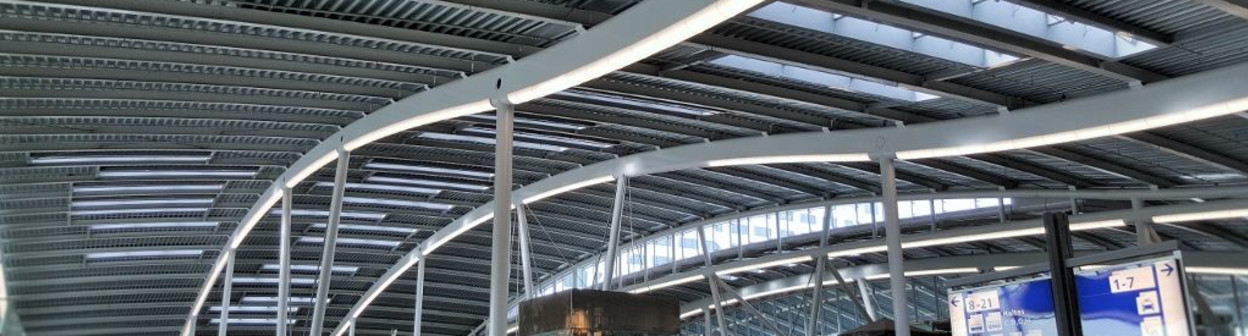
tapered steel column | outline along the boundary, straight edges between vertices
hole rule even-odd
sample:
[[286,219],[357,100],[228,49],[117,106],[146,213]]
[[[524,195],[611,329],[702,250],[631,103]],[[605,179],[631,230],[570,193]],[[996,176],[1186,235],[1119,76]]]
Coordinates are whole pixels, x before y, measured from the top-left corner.
[[881,183],[884,211],[890,281],[896,336],[910,336],[909,315],[907,311],[908,301],[906,297],[903,259],[900,237],[901,233],[898,212],[898,202],[894,163],[892,158],[880,158]]
[[[812,304],[810,318],[806,326],[806,336],[815,336],[818,324],[821,319],[823,296],[824,292],[823,285],[823,277],[825,273],[825,265],[827,258],[824,254],[815,258],[816,269],[811,278],[813,282]],[[833,219],[831,206],[824,207],[825,215],[822,224],[822,232],[819,238],[819,248],[827,247],[828,237]]]
[[427,260],[427,255],[419,261],[417,265],[417,280],[415,293],[414,312],[414,324],[412,336],[420,336],[422,331],[423,307],[423,298],[425,283],[425,267]]
[[227,332],[229,317],[229,309],[231,305],[232,284],[235,264],[236,249],[227,250],[227,265],[224,271],[224,280],[222,292],[222,308],[220,314],[220,322],[218,332],[218,336],[226,336]]
[[[532,298],[537,295],[534,291],[531,266],[531,260],[529,232],[525,209],[523,204],[516,204],[517,225],[521,256],[522,276],[524,284],[525,298]],[[575,271],[572,275],[575,276]]]
[[349,167],[349,152],[339,149],[332,196],[323,243],[323,250],[318,279],[312,326],[310,336],[321,336],[323,332],[324,317],[328,302],[328,295],[336,246],[336,242],[343,203],[346,179]]
[[281,217],[279,239],[279,270],[277,314],[276,336],[288,336],[287,329],[288,327],[287,322],[289,315],[288,309],[289,305],[290,289],[290,281],[291,277],[290,270],[291,262],[290,258],[291,242],[291,225],[292,191],[290,188],[283,188]]
[[513,132],[514,106],[506,103],[496,103],[497,114],[496,121],[496,132],[494,198],[495,207],[493,221],[491,272],[488,335],[493,336],[503,336],[507,335],[508,285],[510,258],[511,221],[512,188]]
[[876,311],[874,296],[866,279],[859,279],[856,281],[859,289],[859,293],[861,297],[861,306],[863,311],[868,316],[864,316],[871,321],[877,321],[877,309]]
[[355,336],[356,320],[357,319],[350,319],[349,323],[348,332],[348,336]]
[[604,278],[601,289],[605,291],[613,290],[612,281],[614,274],[617,257],[617,247],[619,240],[621,221],[622,223],[622,213],[627,187],[627,178],[623,176],[616,176],[616,188],[611,220],[607,250]]
[[[727,336],[726,324],[724,320],[724,313],[722,305],[723,300],[718,286],[714,277],[718,276],[708,271],[704,275],[710,287],[715,308],[715,313],[720,332],[719,333],[720,336]],[[706,269],[709,269],[713,264],[713,260],[709,246],[709,242],[705,239],[704,226],[700,226],[695,229],[704,259]]]

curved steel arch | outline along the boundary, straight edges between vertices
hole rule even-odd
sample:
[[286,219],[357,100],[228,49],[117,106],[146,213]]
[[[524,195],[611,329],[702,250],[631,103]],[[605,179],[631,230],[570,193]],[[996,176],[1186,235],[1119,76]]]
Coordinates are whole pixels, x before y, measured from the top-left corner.
[[[1248,63],[1149,85],[1142,88],[1020,110],[1006,115],[981,117],[895,128],[803,133],[727,140],[665,149],[628,156],[587,166],[553,176],[514,191],[513,195],[527,203],[582,187],[607,181],[616,176],[633,176],[698,167],[819,161],[869,161],[875,156],[911,159],[975,154],[1063,143],[1161,127],[1235,113],[1248,108]],[[395,279],[422,256],[431,253],[446,242],[492,218],[493,200],[467,213],[434,234],[388,271],[386,279]],[[377,283],[368,293],[374,295],[388,287],[391,280]],[[364,304],[347,315],[358,316],[371,300],[363,300]]]
[[[339,151],[350,151],[382,138],[414,127],[489,110],[492,105],[523,103],[573,86],[631,64],[682,41],[748,9],[761,1],[690,0],[642,3],[573,39],[561,43],[516,62],[471,76],[395,102],[349,125],[312,149],[290,167],[260,198],[243,219],[226,246],[227,251],[237,249],[259,221],[282,196],[283,187],[292,187],[323,166],[339,157]],[[225,266],[228,254],[224,253],[215,262],[196,299],[181,334],[186,335]],[[427,241],[402,260],[402,268],[397,272],[387,272],[379,284],[382,289],[394,281],[402,271],[420,259],[419,251],[432,250],[446,241],[434,240],[431,246]],[[357,316],[379,292],[370,290],[349,315]],[[340,324],[334,334],[345,332],[345,324]]]

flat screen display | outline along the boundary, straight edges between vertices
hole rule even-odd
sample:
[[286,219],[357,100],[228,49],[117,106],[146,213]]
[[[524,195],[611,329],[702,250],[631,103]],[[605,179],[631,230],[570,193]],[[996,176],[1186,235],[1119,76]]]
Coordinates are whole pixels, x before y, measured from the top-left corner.
[[1051,281],[1047,277],[993,286],[968,289],[951,292],[949,296],[949,306],[952,334],[958,336],[1057,336]]
[[1132,263],[1075,272],[1075,282],[1083,331],[1083,335],[1148,336],[1192,336],[1183,280],[1183,274],[1179,259],[1172,258]]

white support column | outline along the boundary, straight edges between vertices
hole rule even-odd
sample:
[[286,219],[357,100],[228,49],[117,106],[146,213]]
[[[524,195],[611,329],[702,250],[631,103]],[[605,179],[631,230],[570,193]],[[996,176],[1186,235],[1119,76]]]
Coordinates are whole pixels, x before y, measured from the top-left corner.
[[220,314],[220,319],[221,323],[218,326],[218,336],[226,336],[229,323],[229,312],[231,304],[232,284],[235,265],[236,249],[229,249],[227,252],[227,265],[224,271],[224,282],[222,286],[222,308]]
[[512,156],[514,106],[507,103],[494,102],[497,110],[496,129],[494,197],[494,206],[491,270],[489,314],[489,324],[487,330],[488,336],[503,336],[507,335],[508,287],[510,260],[511,219],[512,189],[512,172],[513,154]]
[[355,332],[357,320],[353,318],[349,320],[348,336],[355,336]]
[[289,313],[290,281],[291,277],[290,270],[291,262],[290,258],[291,242],[291,225],[292,192],[291,188],[283,188],[282,195],[282,206],[279,239],[279,275],[278,288],[277,315],[277,324],[275,330],[276,336],[288,336],[287,329],[288,328],[287,321],[289,317]]
[[[820,255],[814,259],[816,264],[815,271],[811,277],[813,281],[811,308],[810,318],[807,323],[806,328],[806,336],[815,336],[818,329],[818,324],[821,319],[824,290],[823,285],[823,278],[825,271],[826,256]],[[832,206],[826,206],[824,218],[822,224],[821,234],[819,238],[819,247],[823,248],[827,246],[828,238],[833,220],[832,211]]]
[[[1155,230],[1151,218],[1143,218],[1137,217],[1132,220],[1132,224],[1135,226],[1137,238],[1137,245],[1143,245],[1160,242],[1160,239]],[[1131,201],[1133,212],[1139,213],[1143,210],[1144,202],[1141,198],[1132,198]]]
[[349,152],[339,149],[334,181],[334,187],[323,242],[323,252],[319,272],[313,318],[310,335],[321,336],[323,332],[324,315],[328,304],[328,293],[330,285],[338,231],[346,180],[349,167]]
[[930,230],[934,232],[938,230],[937,220],[937,216],[935,204],[935,198],[928,199],[929,207],[929,212]]
[[871,321],[875,321],[878,319],[877,312],[875,305],[874,295],[870,289],[866,279],[858,279],[856,282],[858,286],[863,308],[867,315],[866,317]]
[[[727,336],[726,324],[724,321],[724,313],[722,305],[723,300],[717,285],[717,275],[708,271],[703,274],[710,287],[715,308],[715,313],[720,332],[719,336]],[[705,235],[703,226],[699,226],[695,228],[698,240],[704,259],[706,269],[709,269],[713,264],[713,259]]]
[[525,298],[529,299],[536,296],[533,285],[531,262],[530,243],[529,230],[526,215],[526,211],[522,203],[515,204],[517,220],[517,225],[520,248],[523,280],[524,284]]
[[615,266],[617,258],[617,246],[619,242],[620,228],[622,220],[622,212],[627,189],[627,179],[624,175],[616,176],[616,187],[608,241],[604,277],[601,290],[608,291],[613,289],[612,282],[615,270]]
[[910,336],[909,315],[906,310],[909,302],[906,297],[903,259],[901,244],[901,233],[898,214],[898,201],[893,157],[879,159],[882,182],[881,183],[884,211],[889,270],[895,327],[897,336]]
[[417,263],[417,279],[415,292],[414,309],[414,323],[412,336],[420,336],[422,331],[423,307],[423,299],[425,280],[425,267],[427,260],[427,256],[425,256]]

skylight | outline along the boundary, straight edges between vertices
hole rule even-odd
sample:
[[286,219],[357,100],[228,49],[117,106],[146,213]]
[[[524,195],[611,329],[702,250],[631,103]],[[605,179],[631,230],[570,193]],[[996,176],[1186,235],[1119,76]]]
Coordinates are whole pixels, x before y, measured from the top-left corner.
[[[596,150],[600,150],[609,148],[613,146],[612,144],[575,138],[549,135],[539,133],[523,132],[514,132],[515,139],[521,139],[559,143],[559,144]],[[483,134],[493,137],[497,134],[494,129],[475,127],[468,127],[461,131],[472,133]]]
[[89,226],[89,231],[110,231],[133,230],[174,229],[214,228],[218,226],[219,222],[158,222],[154,223],[135,223],[113,224],[97,224]]
[[[468,135],[430,132],[423,132],[418,135],[419,138],[448,141],[453,141],[475,143],[479,144],[492,145],[496,144],[496,139],[489,137],[472,136]],[[519,148],[523,148],[546,151],[560,152],[567,151],[567,147],[518,141],[513,141],[513,146]]]
[[898,49],[910,51],[982,68],[992,67],[1017,60],[1017,57],[967,44],[920,33],[901,28],[782,2],[774,2],[748,14],[751,17],[842,36]]
[[583,91],[570,90],[566,90],[555,94],[558,96],[577,98],[581,100],[590,100],[605,103],[610,106],[638,108],[644,110],[653,111],[672,112],[678,115],[697,116],[703,116],[715,114],[718,112],[710,110],[689,107],[673,104],[664,104],[616,96]]
[[430,209],[444,211],[452,209],[454,206],[447,204],[426,202],[379,198],[351,197],[344,197],[342,202],[346,203],[368,205],[393,207],[414,208]]
[[490,187],[486,185],[451,182],[438,181],[422,179],[416,179],[400,178],[374,175],[366,178],[366,182],[381,183],[395,183],[428,187],[442,188],[480,192],[486,191]]
[[90,261],[122,260],[137,259],[152,259],[175,258],[197,258],[203,255],[203,250],[146,250],[144,251],[106,252],[98,252],[85,254],[85,258]]
[[[357,189],[372,190],[388,192],[397,192],[415,194],[438,194],[443,190],[427,188],[403,186],[380,184],[354,183],[346,183],[344,186],[348,189]],[[321,188],[334,188],[334,183],[330,182],[316,182],[314,187]]]
[[73,186],[73,192],[77,194],[92,193],[159,193],[182,192],[213,193],[217,193],[225,186],[221,184],[188,184],[186,185],[109,185]]
[[37,165],[78,164],[130,163],[206,163],[210,157],[206,155],[89,155],[51,155],[31,157],[30,164]]
[[[418,232],[420,230],[413,228],[393,227],[387,226],[367,225],[345,224],[339,224],[338,228],[340,231],[344,230],[388,233],[411,234]],[[328,225],[324,223],[312,224],[312,228],[324,230]]]
[[805,82],[845,91],[857,92],[912,102],[923,101],[938,98],[937,96],[902,88],[894,84],[887,84],[865,79],[824,72],[763,60],[733,55],[727,55],[711,61],[709,63],[722,66]]
[[[351,245],[358,246],[381,247],[391,248],[398,247],[402,242],[398,241],[366,239],[337,237],[336,242],[337,245]],[[318,244],[323,244],[325,238],[321,237],[312,237],[304,236],[299,239],[297,243]]]
[[365,165],[366,169],[392,170],[416,172],[458,176],[474,178],[487,179],[491,178],[495,175],[491,172],[478,171],[459,169],[455,169],[431,166],[408,165],[382,162],[372,162]]
[[[353,218],[371,220],[381,220],[386,217],[386,213],[381,213],[363,212],[342,210],[339,217],[348,218]],[[328,217],[330,211],[322,210],[291,209],[292,216]],[[270,212],[273,215],[281,215],[281,210],[277,209]]]
[[[290,265],[290,270],[293,272],[305,272],[316,273],[320,271],[320,267],[316,265]],[[344,266],[336,265],[331,268],[332,272],[337,273],[353,274],[358,271],[359,267],[353,266]],[[280,265],[276,264],[264,264],[261,270],[270,271],[280,271]]]
[[995,0],[991,1],[973,0],[900,0],[907,3],[958,16],[1058,43],[1069,49],[1082,50],[1110,58],[1120,58],[1156,48],[1153,44],[1131,38],[1128,32],[1115,32],[1021,5],[1009,1]]
[[255,176],[256,171],[248,170],[101,170],[97,176],[101,178],[201,178],[251,178]]
[[[275,277],[239,277],[237,276],[233,278],[233,282],[239,284],[278,284],[279,279]],[[311,285],[315,284],[316,280],[312,278],[297,278],[293,277],[289,280],[291,285]]]

